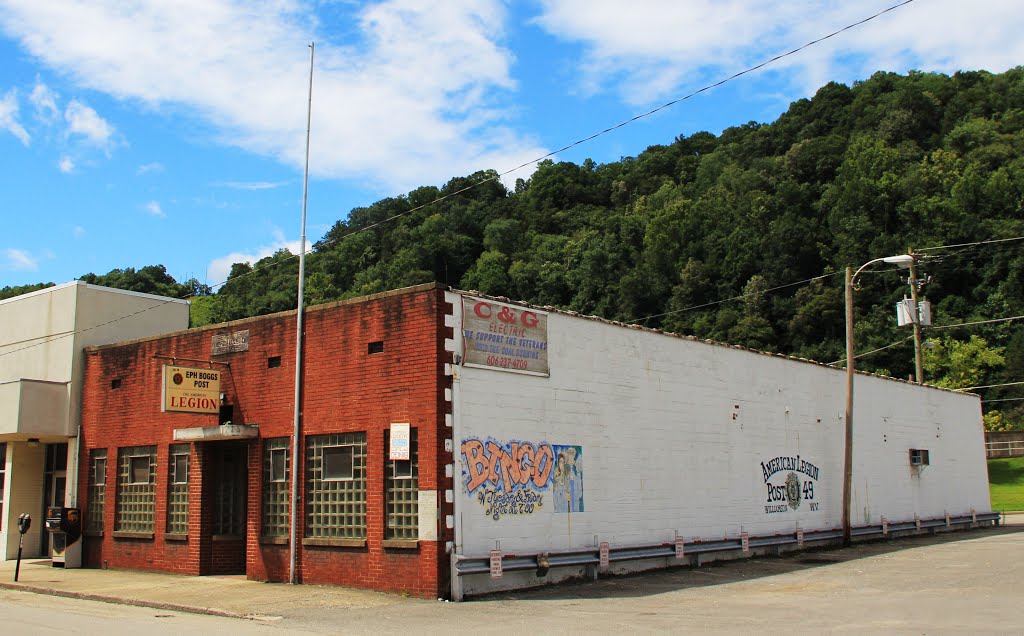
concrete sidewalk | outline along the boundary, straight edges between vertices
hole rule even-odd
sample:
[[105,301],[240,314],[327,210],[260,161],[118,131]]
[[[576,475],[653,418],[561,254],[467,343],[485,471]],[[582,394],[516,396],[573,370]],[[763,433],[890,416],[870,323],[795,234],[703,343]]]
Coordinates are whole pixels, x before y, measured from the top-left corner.
[[22,559],[19,582],[14,582],[16,561],[0,562],[0,587],[58,596],[238,618],[274,620],[286,612],[304,609],[362,609],[420,602],[427,602],[396,595],[344,587],[259,582],[246,580],[244,576],[188,576],[127,570],[79,569],[54,568],[49,560]]

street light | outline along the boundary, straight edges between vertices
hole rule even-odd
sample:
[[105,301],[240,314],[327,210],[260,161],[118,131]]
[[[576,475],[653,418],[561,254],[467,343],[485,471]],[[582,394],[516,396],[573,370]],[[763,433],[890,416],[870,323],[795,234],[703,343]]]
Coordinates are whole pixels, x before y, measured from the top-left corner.
[[842,519],[844,545],[851,545],[851,528],[850,515],[852,480],[853,412],[853,380],[855,371],[854,358],[854,326],[853,291],[857,278],[864,269],[873,264],[883,262],[906,268],[914,264],[914,258],[910,253],[874,259],[864,264],[853,273],[850,267],[846,267],[845,294],[846,326],[846,343],[847,355],[846,359],[847,375],[845,421],[845,444]]

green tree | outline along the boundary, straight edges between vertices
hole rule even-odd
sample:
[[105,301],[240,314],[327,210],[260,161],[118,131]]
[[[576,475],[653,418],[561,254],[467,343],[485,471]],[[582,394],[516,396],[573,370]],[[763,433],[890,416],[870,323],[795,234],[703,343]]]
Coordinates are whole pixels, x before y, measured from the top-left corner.
[[932,342],[933,346],[924,348],[923,361],[929,384],[951,389],[963,389],[981,385],[987,373],[1001,368],[1005,363],[1002,347],[991,347],[985,339],[973,334],[967,342],[948,337]]

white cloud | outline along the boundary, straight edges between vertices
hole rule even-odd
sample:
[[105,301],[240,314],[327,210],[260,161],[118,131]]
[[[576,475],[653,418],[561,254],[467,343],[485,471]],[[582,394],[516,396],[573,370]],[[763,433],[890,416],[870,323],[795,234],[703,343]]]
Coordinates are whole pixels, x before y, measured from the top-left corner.
[[67,174],[73,172],[75,165],[73,160],[67,155],[63,155],[59,160],[58,165],[60,172]]
[[30,136],[26,129],[18,122],[18,117],[19,107],[16,90],[10,89],[0,101],[0,129],[5,130],[21,141],[23,145],[30,146]]
[[[675,95],[684,86],[690,88],[721,78],[844,27],[896,3],[892,0],[864,0],[852,3],[835,0],[794,0],[784,3],[771,0],[635,0],[625,9],[619,0],[542,0],[542,13],[535,21],[551,35],[584,45],[579,90],[594,92],[611,88],[621,91],[624,100],[636,104]],[[810,91],[831,79],[859,79],[879,69],[903,72],[910,69],[945,72],[963,69],[985,69],[1000,73],[1024,60],[1024,40],[1018,36],[1024,19],[1024,4],[1016,0],[992,0],[982,3],[965,3],[960,0],[933,0],[906,5],[777,63],[771,67],[790,69],[801,90]]]
[[79,135],[83,137],[90,143],[100,148],[108,150],[114,130],[110,124],[97,114],[96,110],[73,98],[68,104],[65,110],[64,116],[68,126],[68,135]]
[[3,269],[19,271],[38,271],[38,261],[27,252],[27,251],[15,248],[8,248],[4,250],[4,254],[6,261],[3,265]]
[[317,40],[310,167],[314,176],[360,178],[389,190],[408,188],[485,168],[513,166],[545,153],[536,142],[512,130],[505,100],[515,86],[509,74],[513,56],[502,44],[507,9],[501,0],[451,0],[435,4],[412,0],[387,0],[356,9],[350,28],[342,33],[320,33],[316,16],[306,4],[287,0],[254,3],[228,0],[184,0],[172,3],[130,3],[114,0],[67,0],[63,2],[0,0],[0,27],[51,68],[72,77],[79,85],[123,99],[140,100],[153,107],[171,106],[215,124],[221,142],[275,158],[298,169],[303,167],[310,40]]
[[224,182],[219,185],[221,185],[228,188],[246,190],[263,190],[274,189],[288,185],[288,181],[281,181],[277,182]]
[[136,170],[136,174],[141,176],[142,175],[153,173],[162,173],[164,170],[164,166],[158,162],[150,162],[152,163],[141,164]]
[[[232,265],[236,263],[247,263],[251,265],[261,259],[272,255],[282,249],[288,250],[291,254],[298,255],[300,249],[298,240],[292,241],[287,241],[280,229],[274,228],[272,233],[274,240],[272,244],[260,247],[253,251],[239,252],[234,252],[212,260],[207,268],[207,280],[211,281],[210,285],[216,287],[227,281]],[[307,242],[306,249],[310,249],[311,245]]]
[[77,225],[72,228],[72,236],[76,239],[80,239],[84,237],[87,233],[86,229],[83,226]]
[[167,216],[163,211],[160,205],[157,201],[148,201],[144,206],[145,211],[151,215],[156,217],[163,218]]
[[37,78],[36,82],[30,95],[29,99],[35,108],[35,113],[37,118],[42,121],[48,123],[52,122],[58,118],[60,114],[59,108],[56,103],[57,96],[49,87],[44,84]]

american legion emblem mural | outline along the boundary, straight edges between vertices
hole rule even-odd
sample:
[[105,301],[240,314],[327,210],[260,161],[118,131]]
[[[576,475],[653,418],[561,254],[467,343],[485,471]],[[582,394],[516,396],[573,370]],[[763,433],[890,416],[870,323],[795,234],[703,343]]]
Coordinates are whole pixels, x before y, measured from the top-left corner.
[[764,508],[765,514],[775,514],[795,511],[801,508],[802,503],[806,502],[805,511],[818,511],[820,502],[815,500],[815,484],[820,478],[820,468],[798,455],[793,456],[780,456],[760,463],[762,474],[767,491],[767,496]]

